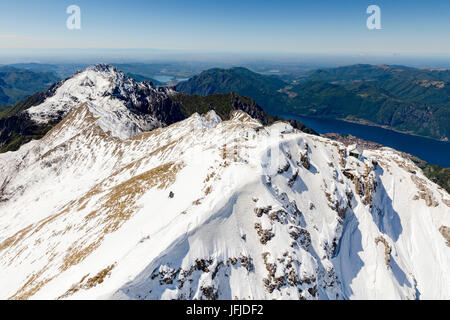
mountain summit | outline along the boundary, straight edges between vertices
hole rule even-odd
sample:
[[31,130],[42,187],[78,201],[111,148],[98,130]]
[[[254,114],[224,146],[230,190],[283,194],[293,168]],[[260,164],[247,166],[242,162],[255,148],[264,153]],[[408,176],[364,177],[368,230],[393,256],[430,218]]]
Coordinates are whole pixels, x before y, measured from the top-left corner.
[[[155,88],[149,81],[137,82],[114,67],[104,64],[88,67],[88,68],[67,79],[55,84],[47,90],[37,93],[9,110],[5,115],[0,115],[0,152],[17,150],[21,145],[33,139],[40,138],[74,109],[85,103],[103,130],[118,138],[125,139],[142,132],[150,131],[156,128],[164,127],[184,119],[196,112],[205,113],[214,108],[222,119],[229,119],[232,110],[243,110],[256,119],[261,120],[264,125],[277,119],[270,116],[251,99],[233,93],[221,94],[203,97],[187,95],[176,91],[172,88],[166,87]],[[296,127],[312,132],[313,131],[298,123]]]
[[186,119],[163,128],[122,139],[106,134],[94,112],[93,103],[84,103],[72,111],[42,139],[25,144],[19,151],[0,154],[0,223],[2,230],[0,237],[0,298],[5,299],[293,299],[450,299],[449,256],[450,197],[445,191],[426,179],[416,166],[392,149],[363,150],[359,159],[347,155],[344,145],[328,139],[304,133],[283,122],[265,126],[242,111],[234,110],[229,119],[223,122],[213,109],[203,116],[197,113]]
[[[125,139],[141,132],[148,131],[166,124],[163,118],[173,116],[162,113],[163,110],[171,112],[170,105],[171,101],[170,96],[175,92],[168,88],[156,88],[147,82],[136,82],[110,65],[100,64],[95,66],[89,67],[85,70],[64,81],[55,91],[53,95],[49,97],[41,104],[31,107],[26,111],[32,120],[38,123],[47,123],[62,118],[83,102],[87,102],[89,108],[95,117],[99,118],[99,125],[106,132],[110,132],[114,136]],[[179,116],[175,121],[182,120]]]

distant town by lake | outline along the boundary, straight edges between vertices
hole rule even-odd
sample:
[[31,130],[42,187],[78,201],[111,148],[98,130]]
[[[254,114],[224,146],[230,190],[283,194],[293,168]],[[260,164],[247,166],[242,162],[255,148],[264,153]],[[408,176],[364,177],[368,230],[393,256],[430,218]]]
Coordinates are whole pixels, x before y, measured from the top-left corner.
[[440,141],[423,137],[401,133],[391,130],[379,127],[359,124],[338,120],[288,115],[279,115],[285,118],[293,119],[297,120],[321,134],[330,133],[349,134],[362,139],[375,142],[397,150],[405,152],[415,156],[431,164],[440,165],[444,167],[450,167],[450,142]]

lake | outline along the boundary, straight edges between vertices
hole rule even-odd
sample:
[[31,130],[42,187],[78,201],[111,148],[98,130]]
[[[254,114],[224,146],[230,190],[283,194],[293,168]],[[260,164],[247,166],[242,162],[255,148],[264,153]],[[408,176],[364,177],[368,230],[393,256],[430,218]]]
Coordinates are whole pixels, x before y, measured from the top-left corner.
[[350,134],[356,137],[366,140],[376,142],[381,144],[413,155],[432,164],[440,165],[446,167],[450,167],[450,142],[439,141],[427,138],[411,135],[401,133],[379,127],[357,124],[339,120],[314,118],[312,117],[301,117],[289,115],[279,115],[285,118],[293,119],[297,120],[321,134],[328,133]]

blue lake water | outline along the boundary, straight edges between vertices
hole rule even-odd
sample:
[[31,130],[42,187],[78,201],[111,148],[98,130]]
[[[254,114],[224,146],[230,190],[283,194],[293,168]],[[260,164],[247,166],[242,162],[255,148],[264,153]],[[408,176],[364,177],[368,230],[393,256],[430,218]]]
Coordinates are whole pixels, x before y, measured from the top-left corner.
[[413,155],[432,164],[436,164],[446,167],[450,167],[450,142],[445,142],[412,135],[405,134],[386,129],[380,127],[363,125],[359,124],[351,123],[339,120],[314,118],[310,117],[301,117],[289,115],[279,115],[283,117],[297,120],[321,134],[328,133],[350,134],[356,137],[366,140],[376,142],[381,144]]
[[174,81],[180,82],[189,80],[189,78],[177,78],[173,76],[169,75],[154,75],[156,76],[152,76],[152,78],[163,83],[167,83],[176,80]]

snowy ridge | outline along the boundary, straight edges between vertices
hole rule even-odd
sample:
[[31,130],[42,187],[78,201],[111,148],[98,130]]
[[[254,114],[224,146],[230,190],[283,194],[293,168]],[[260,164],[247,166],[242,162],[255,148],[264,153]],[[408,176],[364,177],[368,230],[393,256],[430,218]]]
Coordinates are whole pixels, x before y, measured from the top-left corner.
[[[366,150],[361,160],[346,156],[344,146],[331,140],[303,133],[282,122],[265,127],[242,111],[236,111],[230,121],[222,121],[212,110],[206,115],[195,114],[183,121],[124,139],[108,133],[95,110],[96,103],[89,101],[74,110],[42,139],[23,145],[19,151],[0,154],[0,271],[0,299],[90,299],[103,298],[126,299],[408,299],[450,299],[450,249],[445,236],[450,224],[450,197],[444,190],[428,180],[414,164],[388,148],[376,151]],[[30,112],[43,115],[41,107]]]

